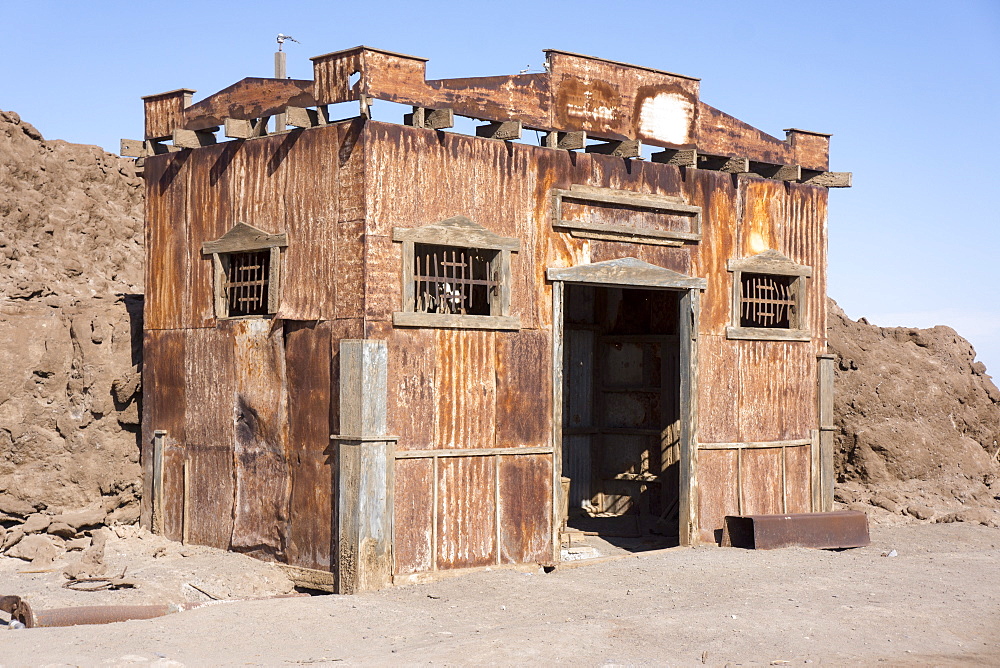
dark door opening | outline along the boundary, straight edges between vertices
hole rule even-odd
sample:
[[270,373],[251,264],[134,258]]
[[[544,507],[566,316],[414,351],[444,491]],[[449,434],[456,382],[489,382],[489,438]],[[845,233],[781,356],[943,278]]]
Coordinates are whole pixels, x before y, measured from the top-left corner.
[[562,471],[564,487],[568,483],[568,516],[563,545],[587,536],[632,551],[678,545],[679,517],[680,393],[678,321],[681,291],[606,287],[570,284],[565,287],[563,334],[563,380]]

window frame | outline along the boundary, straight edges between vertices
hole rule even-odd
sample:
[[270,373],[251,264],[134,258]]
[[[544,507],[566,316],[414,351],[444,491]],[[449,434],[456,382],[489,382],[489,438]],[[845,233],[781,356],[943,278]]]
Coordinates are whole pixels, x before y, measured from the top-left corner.
[[[211,256],[213,271],[213,298],[215,317],[219,320],[231,320],[273,317],[277,312],[280,301],[281,285],[281,249],[287,247],[287,233],[271,234],[245,223],[239,222],[218,240],[206,242],[202,245],[202,254]],[[227,280],[228,258],[236,254],[266,251],[270,251],[265,314],[229,315],[229,300],[226,287]]]
[[[492,232],[463,216],[456,216],[445,220],[417,228],[393,227],[392,241],[402,244],[402,259],[401,310],[393,313],[393,326],[410,327],[505,330],[520,330],[520,318],[511,314],[511,254],[520,251],[520,240],[513,238],[503,237]],[[414,259],[416,244],[451,247],[458,249],[475,249],[497,252],[490,266],[498,276],[499,288],[490,302],[491,315],[474,315],[431,313],[416,310]]]
[[[806,310],[806,280],[812,276],[812,267],[798,264],[776,250],[768,250],[748,258],[730,259],[727,263],[727,269],[732,275],[732,283],[730,313],[730,324],[726,329],[727,339],[746,340],[809,341],[813,338],[808,326],[808,314]],[[741,327],[742,281],[743,273],[788,277],[792,277],[791,290],[794,301],[794,313],[790,315],[789,328],[771,327]]]

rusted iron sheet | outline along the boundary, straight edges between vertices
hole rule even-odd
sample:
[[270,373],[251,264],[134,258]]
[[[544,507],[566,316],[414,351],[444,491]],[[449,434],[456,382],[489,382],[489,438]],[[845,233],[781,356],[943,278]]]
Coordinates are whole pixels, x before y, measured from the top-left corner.
[[186,182],[190,171],[184,167],[193,152],[185,152],[147,158],[145,177],[146,187],[146,221],[145,252],[147,261],[145,271],[146,300],[144,308],[144,325],[146,329],[175,329],[183,326],[183,310],[189,284],[188,260],[191,252],[187,247],[187,219],[185,213]]
[[164,446],[174,447],[185,442],[186,393],[185,388],[185,332],[177,330],[147,330],[144,335],[143,396],[141,459],[143,466],[143,490],[141,508],[141,519],[145,526],[150,526],[151,518],[153,444],[154,430],[165,430]]
[[548,62],[553,82],[553,125],[559,129],[585,130],[589,135],[613,139],[638,139],[654,145],[689,146],[696,141],[699,85],[697,79],[576,54],[547,50]]
[[163,535],[171,540],[178,541],[182,540],[183,534],[184,510],[184,464],[186,456],[186,444],[176,442],[172,439],[166,438],[163,449],[162,481],[163,495],[163,520],[162,527]]
[[551,363],[551,339],[548,332],[523,330],[516,333],[503,333],[497,336],[495,371],[497,380],[496,397],[496,447],[545,446],[551,442]]
[[212,256],[202,253],[202,244],[220,238],[233,227],[234,223],[229,207],[225,169],[240,150],[239,143],[234,142],[207,147],[203,150],[191,151],[186,164],[187,180],[181,184],[186,199],[182,211],[174,213],[184,216],[187,236],[185,243],[187,253],[181,270],[188,269],[184,288],[180,322],[183,326],[192,328],[211,327],[215,326],[215,276]]
[[318,56],[312,58],[314,74],[314,96],[318,104],[333,104],[353,100],[357,100],[362,93],[360,77],[356,83],[351,81],[352,76],[356,73],[360,74],[364,69],[364,59],[365,47],[357,47],[351,49]]
[[805,439],[816,425],[816,363],[812,346],[802,343],[771,341],[734,341],[739,350],[739,441],[752,442]]
[[431,104],[408,101],[404,103],[421,106],[453,109],[455,114],[492,121],[511,120],[520,120],[526,128],[548,129],[551,125],[550,104],[551,96],[549,75],[545,74],[523,74],[500,76],[434,80],[426,82],[427,92],[420,91],[421,95],[430,98]]
[[825,171],[829,170],[829,153],[830,135],[825,133],[819,133],[796,129],[786,129],[787,141],[791,146],[792,154],[792,164],[797,164],[806,169]]
[[506,563],[547,562],[551,559],[552,482],[552,455],[516,455],[499,457],[499,489],[500,561]]
[[442,569],[481,566],[496,563],[496,548],[495,457],[448,457],[439,459],[437,527],[437,568]]
[[698,453],[699,539],[704,542],[717,542],[721,540],[725,516],[739,513],[738,478],[738,453],[734,450],[703,450]]
[[332,494],[335,487],[333,468],[334,460],[329,436],[333,432],[330,423],[331,357],[331,332],[329,323],[284,322],[285,352],[288,404],[288,447],[290,458],[291,490],[287,561],[294,566],[330,571],[332,542],[335,538]]
[[432,545],[434,540],[432,527],[434,504],[433,493],[434,481],[433,477],[434,461],[430,458],[417,459],[400,459],[395,462],[395,476],[393,538],[394,574],[428,571],[434,567]]
[[288,534],[290,483],[290,472],[288,460],[287,384],[285,372],[282,331],[280,327],[272,328],[272,321],[248,319],[232,322],[235,345],[236,392],[235,465],[235,502],[232,548],[266,559],[283,560]]
[[379,234],[366,234],[364,242],[364,305],[366,321],[391,322],[393,312],[401,310],[402,278],[401,273],[402,259],[401,244],[393,242],[390,236]]
[[[726,261],[736,255],[735,247],[738,230],[740,207],[739,194],[730,175],[712,170],[686,170],[688,199],[689,203],[702,207],[702,240],[695,246],[690,248],[691,264],[689,275],[703,277],[708,281],[705,295],[726,296],[732,289],[732,274],[726,270]],[[728,298],[703,298],[701,302],[699,329],[702,335],[723,336],[730,321],[731,303]]]
[[811,446],[785,447],[785,492],[787,505],[785,511],[789,513],[808,513],[811,509],[811,476],[810,472],[811,458]]
[[437,396],[436,335],[432,329],[404,329],[393,330],[388,342],[389,353],[388,366],[388,432],[398,436],[397,450],[420,450],[433,448],[436,442],[435,433],[436,422],[432,418],[436,411]]
[[[747,448],[740,453],[741,461],[740,473],[743,501],[742,514],[771,514],[783,512],[782,491],[782,448]],[[711,485],[711,480],[705,482]]]
[[225,118],[250,120],[275,115],[284,111],[286,106],[301,107],[316,106],[316,101],[312,94],[313,80],[280,79],[248,77],[185,108],[183,114],[183,127],[192,130],[199,130],[223,125]]
[[791,144],[769,135],[732,116],[702,102],[700,102],[697,124],[698,150],[705,154],[735,157],[747,157],[755,161],[776,164],[795,164]]
[[870,544],[867,516],[861,511],[835,511],[837,512],[769,515],[726,516],[723,546],[739,547],[751,549],[773,549],[785,547],[808,547],[824,549],[833,549],[863,547]]
[[182,127],[184,123],[184,109],[191,103],[191,97],[195,91],[188,89],[180,89],[173,91],[143,97],[145,116],[145,139],[168,137],[172,135],[174,128]]
[[698,355],[698,437],[701,442],[713,443],[735,442],[739,440],[739,358],[737,342],[730,341],[721,336],[705,335],[699,338]]
[[812,267],[814,271],[806,284],[806,305],[807,327],[812,333],[815,354],[826,353],[827,339],[826,325],[827,307],[827,255],[828,237],[827,222],[828,190],[824,188],[791,183],[788,187],[787,219],[781,229],[781,248],[788,250],[784,253],[799,263]]
[[436,448],[491,448],[496,446],[496,411],[495,332],[490,331],[437,329],[435,347],[437,372],[435,378],[438,400],[434,417],[435,423]]

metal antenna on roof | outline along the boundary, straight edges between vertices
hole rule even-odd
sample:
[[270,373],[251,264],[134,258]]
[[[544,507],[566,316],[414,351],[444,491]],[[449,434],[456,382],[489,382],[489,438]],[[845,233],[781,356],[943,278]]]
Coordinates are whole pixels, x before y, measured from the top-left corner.
[[[278,50],[274,53],[275,79],[287,79],[286,54],[283,50],[283,43],[287,40],[297,43],[301,43],[291,36],[279,33],[276,38],[278,45]],[[285,114],[277,114],[275,117],[275,132],[281,132],[286,129],[285,118]]]

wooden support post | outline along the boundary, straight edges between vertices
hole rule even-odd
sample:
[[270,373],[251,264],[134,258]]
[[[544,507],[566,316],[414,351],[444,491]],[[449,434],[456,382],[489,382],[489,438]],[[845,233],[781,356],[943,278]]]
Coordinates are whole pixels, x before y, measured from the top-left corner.
[[624,140],[620,141],[610,141],[599,144],[587,146],[585,150],[588,153],[593,153],[629,158],[639,158],[641,150],[641,143],[637,140]]
[[700,303],[700,291],[693,287],[682,294],[680,302],[679,324],[680,406],[680,458],[678,463],[679,479],[679,540],[682,545],[693,545],[699,543],[700,523],[698,508],[698,438],[697,431],[698,409],[697,403],[698,389],[698,375],[697,370]]
[[340,345],[340,434],[331,437],[339,442],[338,539],[338,551],[336,567],[338,593],[353,593],[378,589],[392,584],[392,549],[393,469],[395,454],[395,438],[386,435],[387,403],[387,347],[385,341],[367,340],[341,340]]
[[835,473],[833,452],[834,448],[834,368],[835,354],[820,354],[818,358],[818,383],[819,451],[818,461],[819,467],[819,496],[820,506],[817,510],[830,513],[833,509]]
[[290,125],[299,128],[310,128],[328,124],[328,121],[322,109],[312,109],[301,107],[286,107],[285,111],[286,125]]
[[183,148],[198,148],[215,144],[216,142],[215,132],[219,127],[195,131],[180,128],[175,128],[173,132],[173,146]]
[[666,149],[652,154],[650,159],[654,162],[668,164],[680,167],[697,167],[698,154],[696,149]]
[[567,150],[577,150],[586,148],[586,132],[580,131],[569,131],[565,132],[559,131],[549,131],[544,137],[543,143],[545,147]]
[[749,158],[706,155],[698,155],[698,168],[724,172],[729,173],[748,173],[750,170],[750,163]]
[[120,140],[120,155],[126,157],[132,157],[139,158],[147,156],[146,147],[146,142],[142,140],[123,139]]
[[439,109],[431,109],[419,107],[413,107],[413,112],[404,115],[404,124],[409,126],[427,129],[441,130],[454,127],[454,114],[453,110],[449,108]]
[[755,174],[771,179],[789,181],[797,181],[801,179],[802,173],[801,167],[797,165],[783,165],[755,162],[750,162],[750,171]]
[[820,186],[831,188],[845,188],[852,187],[852,172],[830,172],[802,169],[801,177],[799,181],[804,184]]
[[521,121],[504,121],[502,122],[493,122],[481,126],[477,126],[476,131],[477,136],[482,137],[501,140],[509,140],[520,139],[522,134],[522,126]]
[[163,494],[163,455],[164,441],[168,432],[164,430],[155,430],[153,439],[152,492],[152,532],[156,534],[162,534],[164,525]]

